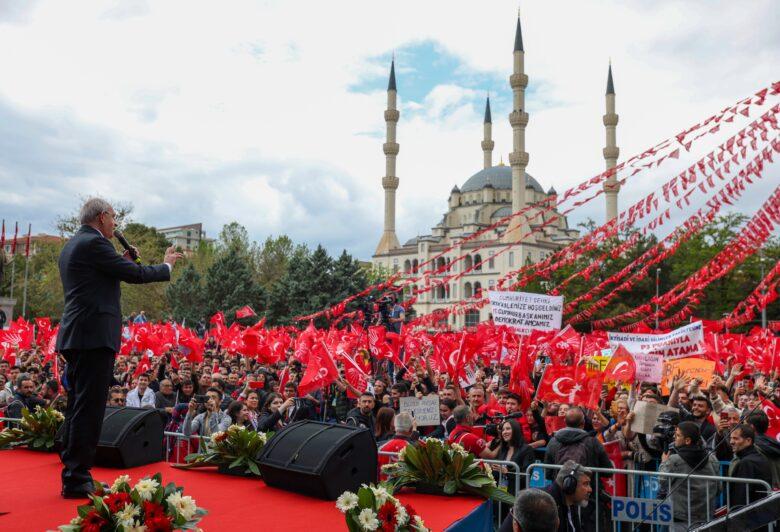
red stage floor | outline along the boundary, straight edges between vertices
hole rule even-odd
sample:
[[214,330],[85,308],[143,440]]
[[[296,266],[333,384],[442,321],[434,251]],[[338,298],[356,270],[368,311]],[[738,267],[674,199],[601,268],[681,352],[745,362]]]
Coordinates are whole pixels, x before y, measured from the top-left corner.
[[[92,472],[95,479],[110,483],[120,474],[129,474],[133,481],[160,471],[166,483],[171,481],[184,487],[186,494],[194,497],[199,505],[210,512],[200,523],[204,531],[230,530],[234,532],[249,530],[282,531],[347,530],[343,516],[335,507],[335,502],[314,499],[267,487],[262,481],[221,475],[207,470],[186,471],[173,468],[164,462],[122,471],[114,469],[96,468]],[[68,523],[76,514],[76,507],[84,501],[64,500],[59,495],[61,466],[57,454],[40,453],[17,449],[8,451],[0,451],[0,531],[39,532],[53,530],[59,525]],[[448,498],[403,492],[400,497],[403,502],[412,505],[432,530],[441,531],[465,516],[483,501],[477,498],[465,497]]]

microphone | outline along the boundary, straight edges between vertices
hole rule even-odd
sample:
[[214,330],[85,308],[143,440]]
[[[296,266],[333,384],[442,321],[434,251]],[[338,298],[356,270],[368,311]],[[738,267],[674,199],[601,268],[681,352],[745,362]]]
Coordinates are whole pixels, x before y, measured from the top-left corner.
[[116,230],[115,229],[114,235],[120,243],[129,254],[131,259],[136,263],[140,265],[141,261],[136,252],[130,245],[122,233]]

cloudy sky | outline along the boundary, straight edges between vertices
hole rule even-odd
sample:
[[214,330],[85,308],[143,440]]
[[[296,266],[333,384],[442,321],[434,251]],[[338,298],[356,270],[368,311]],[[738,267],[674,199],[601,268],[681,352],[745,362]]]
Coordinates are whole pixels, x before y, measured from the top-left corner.
[[[445,210],[448,191],[481,168],[481,126],[485,94],[491,91],[496,161],[511,150],[509,76],[517,1],[262,1],[134,0],[65,2],[22,0],[0,0],[0,217],[33,224],[33,233],[53,232],[57,216],[75,211],[82,196],[96,194],[133,203],[135,220],[158,227],[201,222],[212,237],[226,223],[237,219],[258,240],[283,233],[312,245],[321,242],[335,253],[344,248],[364,259],[370,256],[381,234],[385,90],[390,59],[395,52],[400,106],[397,227],[400,240],[428,232]],[[780,11],[772,0],[719,1],[556,1],[528,0],[521,2],[530,120],[527,132],[528,170],[545,188],[565,189],[603,170],[603,121],[607,63],[612,60],[619,113],[618,140],[622,159],[641,151],[776,80],[780,64]],[[780,181],[777,163],[740,206],[749,213]],[[650,175],[624,189],[621,204],[640,197],[670,175]],[[571,224],[589,217],[603,219],[602,199],[572,214]]]

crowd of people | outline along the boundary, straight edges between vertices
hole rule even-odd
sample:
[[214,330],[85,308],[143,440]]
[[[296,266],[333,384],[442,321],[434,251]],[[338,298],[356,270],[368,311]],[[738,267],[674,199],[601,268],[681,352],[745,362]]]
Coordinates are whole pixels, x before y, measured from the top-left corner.
[[[202,362],[193,363],[174,350],[142,362],[141,354],[117,355],[106,405],[155,409],[166,419],[166,431],[207,437],[236,423],[257,431],[279,430],[287,424],[307,419],[365,427],[373,433],[379,452],[396,453],[422,436],[441,438],[460,445],[479,458],[512,462],[522,474],[534,462],[559,465],[560,469],[547,469],[547,495],[535,494],[524,475],[518,493],[510,470],[495,464],[496,479],[524,505],[533,500],[541,509],[548,500],[555,502],[557,530],[587,530],[598,520],[608,525],[609,513],[595,504],[595,491],[602,493],[601,502],[610,500],[602,481],[595,480],[592,469],[612,469],[616,460],[605,451],[606,444],[618,449],[622,469],[764,480],[776,489],[780,488],[780,442],[767,435],[771,421],[761,406],[763,400],[780,407],[780,389],[777,370],[770,375],[750,374],[746,379],[742,367],[734,365],[703,389],[698,381],[678,374],[666,396],[658,385],[639,382],[603,391],[598,409],[585,409],[574,404],[527,399],[510,390],[510,366],[480,362],[472,383],[464,384],[432,369],[425,359],[408,360],[404,370],[393,372],[387,361],[372,361],[372,378],[365,391],[358,390],[344,378],[344,368],[339,364],[339,380],[328,386],[300,395],[297,385],[305,369],[291,353],[287,360],[273,365],[220,350],[210,338]],[[0,408],[8,418],[20,418],[22,409],[39,405],[64,410],[69,383],[54,371],[64,366],[45,362],[41,347],[18,352],[15,365],[0,359]],[[662,484],[656,497],[672,499],[676,523],[708,521],[715,513],[717,496],[726,488],[732,509],[765,496],[760,487],[698,479],[690,481],[690,489],[677,489],[678,480]],[[638,401],[668,405],[678,410],[658,422],[668,421],[668,432],[641,434],[631,429]],[[438,394],[440,424],[418,427],[409,413],[401,410],[402,397],[421,397]],[[529,377],[536,384],[541,379],[546,361],[542,358]],[[183,458],[178,439],[169,449],[169,460]],[[504,519],[505,528],[522,518],[513,512]]]

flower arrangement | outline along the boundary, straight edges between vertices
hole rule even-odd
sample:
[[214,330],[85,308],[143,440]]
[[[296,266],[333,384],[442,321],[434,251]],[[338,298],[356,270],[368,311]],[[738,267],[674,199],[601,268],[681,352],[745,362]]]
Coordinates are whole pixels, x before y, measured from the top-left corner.
[[195,530],[197,524],[207,512],[203,509],[198,507],[192,497],[183,495],[183,488],[177,486],[173,483],[163,486],[160,473],[153,476],[141,479],[131,489],[129,476],[125,475],[118,477],[107,491],[100,489],[90,497],[92,502],[78,507],[78,515],[69,524],[60,526],[59,530],[63,532],[171,532],[175,530]]
[[64,421],[64,415],[53,408],[37,406],[32,414],[27,408],[22,408],[22,419],[19,423],[19,427],[6,428],[0,434],[0,448],[11,448],[19,446],[26,446],[32,449],[50,451],[54,451],[55,437],[58,429]]
[[339,496],[336,502],[336,506],[345,516],[349,532],[377,531],[388,532],[429,532],[422,519],[410,505],[404,505],[396,498],[391,495],[391,489],[383,484],[376,485],[372,484],[368,485],[363,484],[356,494],[347,490]]
[[383,472],[388,475],[388,481],[395,492],[403,486],[412,485],[438,489],[445,494],[452,495],[458,492],[472,494],[509,504],[514,504],[514,497],[497,487],[491,468],[457,443],[450,444],[434,438],[423,438],[415,444],[411,444],[402,449],[397,462],[383,466]]
[[224,466],[230,469],[236,469],[245,473],[257,476],[261,475],[259,468],[258,456],[268,440],[273,436],[273,432],[266,433],[249,430],[240,425],[231,425],[226,431],[214,433],[200,452],[187,455],[185,459],[187,463],[176,467],[187,468],[214,466]]

